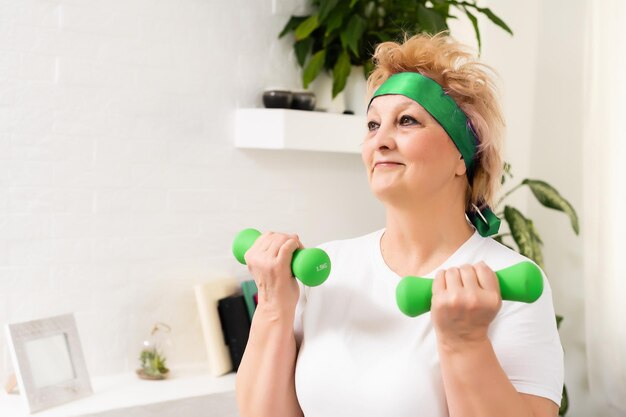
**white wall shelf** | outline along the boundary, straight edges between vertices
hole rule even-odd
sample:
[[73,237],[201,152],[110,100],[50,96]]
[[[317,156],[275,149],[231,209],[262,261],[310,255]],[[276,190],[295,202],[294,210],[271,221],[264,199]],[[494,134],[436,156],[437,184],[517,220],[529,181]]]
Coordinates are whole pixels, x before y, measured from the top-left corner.
[[[170,408],[176,408],[164,403],[174,404],[180,411],[181,407],[187,411],[196,404],[200,407],[202,398],[208,398],[204,402],[210,401],[223,411],[222,415],[237,415],[234,398],[235,374],[231,373],[220,377],[212,377],[208,372],[206,365],[196,365],[172,369],[169,378],[161,381],[148,381],[139,379],[134,373],[130,373],[110,376],[92,377],[93,394],[84,398],[35,413],[36,417],[48,417],[113,416],[122,415],[126,417],[148,415],[145,411],[146,407],[168,410]],[[5,417],[25,417],[29,415],[19,395],[7,394],[1,390],[0,397],[0,416]],[[190,415],[211,415],[207,410],[194,412]],[[223,400],[215,396],[223,394]],[[181,416],[180,412],[171,415]]]
[[366,130],[366,116],[347,115],[310,111],[280,109],[244,108],[236,110],[235,146],[240,148],[261,149],[275,149],[317,151],[359,154]]

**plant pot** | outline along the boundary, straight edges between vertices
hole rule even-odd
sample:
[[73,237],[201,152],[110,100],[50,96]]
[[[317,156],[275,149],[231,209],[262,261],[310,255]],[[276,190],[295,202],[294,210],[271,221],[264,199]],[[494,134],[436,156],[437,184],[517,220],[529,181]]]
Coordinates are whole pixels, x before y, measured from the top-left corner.
[[139,378],[146,380],[162,380],[167,378],[169,374],[169,372],[155,374],[151,374],[147,373],[142,369],[136,369],[136,374],[137,374]]
[[292,92],[283,90],[265,90],[262,97],[264,106],[267,108],[282,108],[287,109],[291,107],[293,96]]
[[291,103],[291,109],[311,111],[314,110],[316,102],[316,97],[313,92],[305,91],[299,91],[293,93],[293,99]]
[[362,65],[357,67],[352,67],[351,72],[348,78],[344,92],[346,110],[350,110],[354,112],[355,115],[365,115],[367,108],[367,82],[364,76]]
[[343,113],[346,108],[344,96],[343,92],[339,93],[333,100],[332,95],[332,87],[333,81],[331,75],[324,71],[323,70],[311,84],[310,89],[314,92],[316,99],[316,110],[329,112],[330,113]]

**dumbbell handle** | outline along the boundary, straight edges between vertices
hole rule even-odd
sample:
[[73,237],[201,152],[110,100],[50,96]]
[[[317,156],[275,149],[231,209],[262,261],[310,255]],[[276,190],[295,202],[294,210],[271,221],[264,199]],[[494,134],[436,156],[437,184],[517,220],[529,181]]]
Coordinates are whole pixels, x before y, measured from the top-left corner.
[[[331,268],[331,264],[330,259],[326,252],[318,248],[309,248],[305,249],[297,249],[293,255],[291,265],[292,274],[297,278],[305,285],[311,287],[317,286],[321,284],[328,278]],[[238,233],[233,242],[232,250],[235,257],[239,262],[245,265],[245,254],[250,248],[261,234],[261,232],[255,229],[245,229]]]
[[[543,277],[539,268],[531,262],[525,261],[495,272],[499,282],[501,294],[503,300],[524,302],[529,303],[536,301],[541,296],[543,289]],[[408,316],[415,317],[430,310],[431,306],[433,279],[408,276],[402,279],[396,289],[396,299],[399,309]]]

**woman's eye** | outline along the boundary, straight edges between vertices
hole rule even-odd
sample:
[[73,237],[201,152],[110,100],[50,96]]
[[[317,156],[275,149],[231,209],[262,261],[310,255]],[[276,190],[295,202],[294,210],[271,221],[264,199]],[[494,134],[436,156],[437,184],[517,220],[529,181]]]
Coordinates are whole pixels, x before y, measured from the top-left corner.
[[369,121],[367,125],[369,131],[372,131],[379,127],[378,123],[377,123],[373,121]]
[[403,125],[407,125],[416,124],[418,123],[416,119],[414,117],[407,115],[402,115],[400,119],[400,124]]

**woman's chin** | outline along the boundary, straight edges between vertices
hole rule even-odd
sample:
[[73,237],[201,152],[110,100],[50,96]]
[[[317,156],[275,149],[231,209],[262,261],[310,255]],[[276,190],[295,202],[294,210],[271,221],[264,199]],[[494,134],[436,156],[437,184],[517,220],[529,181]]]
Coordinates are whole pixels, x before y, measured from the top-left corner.
[[402,198],[402,195],[406,195],[399,187],[390,185],[384,185],[376,184],[371,186],[371,190],[374,195],[379,201],[384,202],[391,202],[399,198]]

